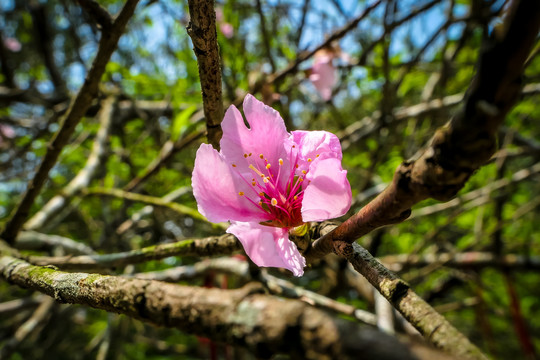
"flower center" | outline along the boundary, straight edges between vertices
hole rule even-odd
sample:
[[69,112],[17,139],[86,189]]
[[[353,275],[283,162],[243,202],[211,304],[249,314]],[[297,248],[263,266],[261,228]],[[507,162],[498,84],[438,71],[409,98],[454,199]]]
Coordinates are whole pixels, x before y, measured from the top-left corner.
[[[270,215],[270,220],[261,222],[262,225],[273,226],[283,228],[292,228],[303,224],[301,213],[301,207],[303,196],[303,191],[302,184],[305,179],[306,171],[304,170],[298,175],[295,174],[298,167],[297,160],[290,162],[290,169],[285,169],[285,165],[283,159],[279,159],[277,164],[270,163],[263,154],[258,154],[259,159],[255,159],[248,167],[252,176],[251,180],[238,172],[241,178],[248,184],[253,191],[248,194],[241,192],[238,193],[239,196],[244,196],[251,202],[261,210]],[[251,153],[243,155],[246,159],[251,157]],[[288,173],[285,181],[284,171]],[[231,164],[235,168],[238,166]]]

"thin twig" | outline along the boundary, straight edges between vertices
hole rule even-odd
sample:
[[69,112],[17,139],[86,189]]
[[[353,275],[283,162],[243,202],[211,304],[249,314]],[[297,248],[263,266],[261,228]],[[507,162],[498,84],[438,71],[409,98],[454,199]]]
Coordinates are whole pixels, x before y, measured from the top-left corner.
[[[156,206],[165,207],[170,209],[182,215],[186,215],[198,220],[205,222],[209,221],[196,210],[185,205],[170,201],[163,200],[162,198],[128,192],[118,189],[93,187],[83,190],[84,195],[101,195],[114,197],[132,201],[137,201]],[[226,227],[217,224],[219,228],[225,229]]]
[[[162,244],[124,252],[96,255],[66,256],[53,257],[41,256],[32,256],[26,257],[31,264],[40,265],[49,265],[61,267],[63,269],[93,270],[124,266],[124,265],[162,259],[173,256],[207,256],[229,254],[242,250],[241,246],[234,236],[228,234],[220,236],[210,237],[199,239],[185,239],[172,243]],[[18,257],[23,258],[20,254]]]

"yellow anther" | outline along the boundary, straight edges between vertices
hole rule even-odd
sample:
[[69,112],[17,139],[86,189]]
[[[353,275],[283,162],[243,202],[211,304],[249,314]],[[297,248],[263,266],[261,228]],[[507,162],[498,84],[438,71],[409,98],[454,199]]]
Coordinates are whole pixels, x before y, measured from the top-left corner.
[[249,156],[253,155],[252,154],[251,151],[248,155]]
[[244,158],[247,158],[248,156],[248,154],[244,154]]
[[260,177],[264,179],[265,177],[265,175],[264,174],[260,174]]
[[255,186],[256,186],[256,182],[254,181],[252,181],[252,185]]
[[296,194],[294,197],[295,202],[297,200],[298,198],[298,197]]
[[310,162],[313,160],[310,158],[308,158],[307,161]]
[[321,154],[317,154],[316,157],[318,158],[320,155]]
[[250,163],[249,168],[252,170],[257,174],[262,177],[264,177],[264,175],[257,169],[251,164]]
[[280,157],[279,162],[280,167],[282,164],[283,166],[283,161]]
[[304,180],[301,176],[299,179],[299,182],[303,182]]
[[236,163],[235,165],[233,162],[232,167],[236,167]]
[[303,170],[302,171],[302,172],[304,175],[307,174],[307,171]]
[[258,202],[259,206],[262,206],[262,201],[260,201]]
[[271,166],[271,164],[269,163],[266,165],[266,169],[269,169]]
[[238,194],[241,196],[245,195],[244,194],[244,192],[239,192]]
[[272,206],[276,206],[277,204],[277,200],[274,198],[271,199],[271,204]]
[[264,159],[264,158],[263,154],[261,154],[259,155],[260,159]]
[[263,181],[264,183],[268,183],[269,181],[268,177],[263,177]]

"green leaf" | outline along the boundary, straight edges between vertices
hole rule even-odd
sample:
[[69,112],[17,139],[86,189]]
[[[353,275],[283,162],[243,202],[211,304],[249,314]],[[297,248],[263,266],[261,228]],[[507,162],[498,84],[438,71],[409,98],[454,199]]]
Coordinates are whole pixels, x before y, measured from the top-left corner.
[[197,109],[197,105],[191,105],[176,115],[173,121],[171,131],[171,140],[176,141],[183,132],[187,128],[189,124],[189,120],[192,115]]

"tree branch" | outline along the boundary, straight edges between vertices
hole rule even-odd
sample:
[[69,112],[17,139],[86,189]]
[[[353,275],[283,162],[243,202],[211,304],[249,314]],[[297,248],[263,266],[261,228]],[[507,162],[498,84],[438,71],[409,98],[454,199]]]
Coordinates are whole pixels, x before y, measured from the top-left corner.
[[122,314],[147,322],[162,326],[173,327],[219,341],[246,347],[257,356],[266,358],[276,353],[284,353],[308,359],[326,356],[331,358],[352,359],[361,354],[366,359],[414,359],[408,349],[393,337],[379,332],[370,327],[337,319],[300,301],[288,300],[261,294],[262,287],[254,285],[234,290],[212,289],[174,285],[162,282],[83,273],[68,273],[45,267],[33,266],[22,260],[3,255],[0,259],[0,274],[11,283],[43,292],[61,302],[79,304]]
[[219,151],[219,142],[222,136],[221,123],[224,113],[222,95],[222,87],[220,61],[217,39],[216,18],[214,7],[214,0],[188,0],[189,10],[191,18],[187,31],[193,42],[195,55],[196,55],[199,69],[199,74],[202,90],[203,106],[206,119],[208,142]]

